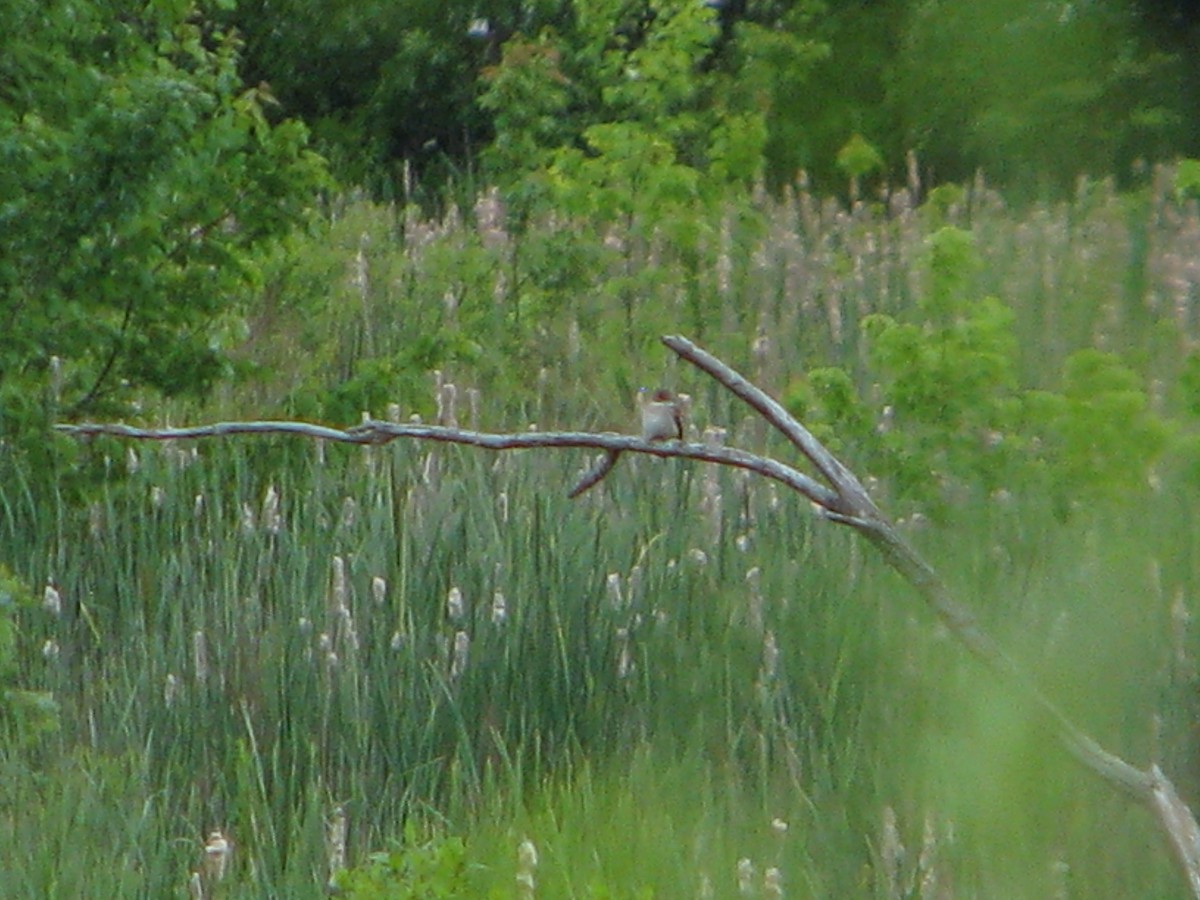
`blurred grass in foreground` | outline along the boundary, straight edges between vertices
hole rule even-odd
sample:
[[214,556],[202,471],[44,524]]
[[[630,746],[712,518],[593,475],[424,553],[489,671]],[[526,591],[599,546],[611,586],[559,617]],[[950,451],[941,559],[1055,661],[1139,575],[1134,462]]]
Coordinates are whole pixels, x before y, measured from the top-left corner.
[[[574,504],[563,498],[581,461],[575,454],[488,455],[405,444],[372,450],[309,446],[287,466],[273,441],[129,447],[132,475],[81,516],[49,508],[35,533],[6,530],[4,540],[53,581],[62,609],[30,609],[22,618],[23,684],[54,691],[64,708],[61,730],[29,751],[6,753],[0,836],[11,848],[0,875],[12,896],[177,895],[199,858],[199,838],[218,826],[235,842],[229,896],[316,895],[328,874],[324,822],[339,805],[350,821],[350,862],[400,836],[405,820],[465,838],[475,890],[512,884],[516,845],[527,836],[541,848],[545,896],[627,895],[690,896],[707,876],[719,897],[733,891],[737,859],[779,870],[794,895],[886,895],[885,816],[909,851],[894,877],[913,878],[922,841],[929,868],[966,895],[1042,896],[1068,868],[1072,885],[1176,887],[1148,823],[1081,776],[1007,698],[933,626],[908,589],[849,535],[811,519],[806,504],[736,474],[645,459],[624,460],[602,489]],[[965,594],[1105,742],[1137,758],[1179,751],[1170,726],[1153,735],[1151,717],[1195,678],[1163,580],[1184,585],[1192,572],[1132,569],[1174,519],[1047,526],[1035,539],[1021,516],[967,528],[967,510],[959,531],[915,534]],[[1011,555],[1023,535],[1035,553]]]

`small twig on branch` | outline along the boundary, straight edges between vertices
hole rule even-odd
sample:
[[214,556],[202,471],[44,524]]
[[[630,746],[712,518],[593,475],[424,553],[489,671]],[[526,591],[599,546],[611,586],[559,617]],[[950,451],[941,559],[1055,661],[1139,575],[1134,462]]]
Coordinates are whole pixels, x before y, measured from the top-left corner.
[[568,494],[569,498],[574,499],[581,495],[600,481],[613,469],[620,456],[620,450],[607,450],[592,469],[588,471]]

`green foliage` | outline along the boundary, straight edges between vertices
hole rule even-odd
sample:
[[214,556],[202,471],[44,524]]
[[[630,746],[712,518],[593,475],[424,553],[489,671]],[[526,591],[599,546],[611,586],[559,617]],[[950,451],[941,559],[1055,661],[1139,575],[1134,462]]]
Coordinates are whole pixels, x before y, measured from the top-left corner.
[[968,286],[980,263],[970,233],[946,226],[929,238],[928,290],[919,300],[920,320],[904,323],[880,313],[863,318],[862,329],[868,339],[869,357],[880,380],[881,401],[889,408],[892,420],[882,438],[879,474],[894,472],[902,496],[920,496],[933,501],[949,484],[961,482],[988,492],[1007,483],[1012,474],[1007,463],[1007,436],[1020,440],[1022,436],[1013,433],[1020,401],[1016,391],[1016,351],[1012,312],[995,298],[971,299]]
[[[868,135],[881,159],[866,178],[903,181],[905,154],[914,148],[937,181],[968,179],[978,170],[1021,193],[1068,193],[1077,174],[1129,176],[1135,159],[1166,160],[1194,146],[1198,127],[1186,102],[1195,84],[1188,27],[1131,0],[1105,0],[1080,6],[1021,0],[987,0],[967,8],[930,0],[799,0],[710,4],[682,0],[476,1],[241,0],[223,18],[245,36],[249,82],[271,84],[288,112],[304,119],[345,183],[364,185],[379,199],[415,200],[432,209],[473,182],[482,159],[492,181],[527,173],[549,147],[583,147],[586,128],[602,122],[639,123],[671,141],[681,161],[729,184],[764,179],[777,192],[794,185],[802,170],[821,191],[845,191],[846,175],[838,153],[856,135]],[[525,69],[514,82],[507,69]],[[1055,120],[1053,135],[1040,125]]]
[[1200,418],[1200,353],[1193,352],[1187,355],[1182,364],[1176,388],[1176,401],[1185,415],[1193,419]]
[[[989,0],[964,7],[927,0],[914,0],[908,7],[901,39],[888,80],[889,99],[901,128],[901,141],[944,175],[966,179],[976,167],[1025,196],[1066,192],[1080,172],[1124,174],[1134,158],[1180,139],[1183,118],[1173,94],[1181,60],[1157,51],[1137,27],[1133,5],[1120,2],[1059,6],[1028,0]],[[1051,135],[1043,126],[1051,118],[1056,124]]]
[[335,893],[353,900],[436,900],[440,898],[465,898],[471,896],[466,879],[467,859],[465,845],[461,838],[435,833],[423,838],[411,821],[406,825],[403,843],[391,851],[372,853],[368,862],[337,874],[334,880]]
[[868,314],[861,323],[878,400],[887,413],[877,431],[848,374],[839,369],[817,369],[785,395],[785,402],[839,444],[848,440],[860,444],[870,472],[893,486],[898,501],[938,512],[962,492],[1051,497],[1060,514],[1144,492],[1154,465],[1168,446],[1173,428],[1150,409],[1143,379],[1115,355],[1092,349],[1077,350],[1064,361],[1061,392],[1022,389],[1018,382],[1014,311],[994,297],[972,300],[970,290],[981,263],[970,232],[945,226],[928,238],[927,290],[916,303],[920,316],[907,322],[885,314]]
[[884,162],[882,155],[875,147],[859,134],[855,133],[837,153],[836,162],[839,169],[851,180],[857,180],[883,168]]
[[1190,159],[1184,159],[1179,161],[1175,172],[1174,187],[1177,200],[1192,199],[1200,197],[1200,160]]
[[820,440],[837,453],[848,447],[870,447],[874,438],[874,415],[861,398],[852,376],[841,367],[818,367],[810,370],[803,377],[792,382],[781,398],[784,405],[793,416],[807,425]]
[[0,563],[0,736],[10,749],[21,749],[33,746],[39,736],[56,728],[59,720],[59,706],[50,692],[23,689],[17,686],[19,672],[17,616],[23,606],[27,610],[34,606],[30,590],[4,565]]
[[[487,87],[478,102],[493,115],[497,135],[490,152],[494,174],[507,181],[549,178],[555,200],[576,212],[599,213],[604,219],[620,219],[634,203],[643,211],[658,210],[661,222],[681,214],[701,191],[712,193],[729,184],[749,184],[761,174],[767,132],[764,115],[769,105],[769,81],[751,47],[733,54],[732,71],[706,66],[720,36],[713,8],[681,0],[653,0],[640,18],[626,3],[593,3],[578,12],[574,30],[562,33],[545,29],[535,41],[518,35],[506,43],[502,64],[484,71]],[[739,32],[741,42],[768,39],[756,31]],[[740,68],[749,72],[749,85],[739,85]]]
[[108,3],[21,2],[11,9],[1,51],[5,101],[0,107],[0,240],[6,249],[0,267],[0,291],[6,299],[0,322],[0,433],[26,436],[52,418],[123,414],[145,388],[166,395],[203,395],[227,370],[226,355],[241,301],[257,282],[259,250],[302,220],[322,179],[322,162],[305,148],[306,130],[294,120],[271,126],[265,110],[273,101],[266,88],[245,88],[238,75],[238,38],[205,24],[212,7],[185,3],[151,5],[129,14]]
[[[506,42],[500,64],[486,68],[479,104],[492,115],[497,134],[485,156],[491,177],[501,184],[506,218],[514,237],[506,286],[518,316],[509,316],[512,336],[518,344],[528,343],[531,328],[548,330],[546,321],[562,303],[564,284],[592,295],[579,318],[600,323],[596,343],[614,366],[679,317],[645,300],[665,288],[664,272],[633,262],[641,254],[667,252],[680,259],[686,271],[681,289],[689,321],[700,334],[711,293],[697,276],[701,258],[719,239],[713,214],[724,203],[735,207],[742,223],[757,218],[741,191],[761,181],[774,81],[771,66],[792,45],[791,38],[741,22],[729,41],[713,7],[688,0],[656,0],[643,6],[612,1],[580,7],[569,28],[544,28],[534,38],[518,34]],[[595,246],[586,253],[542,255],[548,239],[542,221],[563,219]],[[564,262],[586,265],[582,271],[563,272]],[[611,274],[601,282],[594,276],[603,266]],[[739,228],[738,240],[751,229]]]
[[531,40],[518,34],[505,43],[501,60],[498,65],[484,69],[482,73],[486,86],[477,101],[482,108],[492,113],[496,135],[483,157],[500,180],[517,180],[546,165],[552,152],[569,139],[567,113],[570,100],[570,81],[561,69],[561,52],[547,32]]
[[1167,446],[1171,433],[1171,426],[1150,410],[1142,378],[1113,354],[1089,348],[1073,353],[1065,363],[1062,394],[1034,393],[1030,399],[1030,418],[1037,423],[1045,443],[1043,454],[1054,462],[1052,487],[1061,502],[1092,503],[1145,492],[1152,467]]

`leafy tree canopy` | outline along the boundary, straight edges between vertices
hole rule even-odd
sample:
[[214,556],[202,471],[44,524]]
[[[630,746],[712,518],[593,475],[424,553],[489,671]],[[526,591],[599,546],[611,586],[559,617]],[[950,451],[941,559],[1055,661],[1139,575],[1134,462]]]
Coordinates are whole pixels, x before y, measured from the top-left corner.
[[213,3],[184,0],[148,4],[94,0],[15,0],[9,6],[0,47],[0,330],[0,432],[8,439],[50,418],[119,415],[142,387],[169,395],[204,392],[223,371],[222,330],[232,327],[238,302],[256,279],[256,251],[299,221],[325,175],[321,159],[306,149],[306,129],[296,121],[271,125],[263,109],[273,101],[266,87],[246,88],[238,74],[238,39],[209,25]]

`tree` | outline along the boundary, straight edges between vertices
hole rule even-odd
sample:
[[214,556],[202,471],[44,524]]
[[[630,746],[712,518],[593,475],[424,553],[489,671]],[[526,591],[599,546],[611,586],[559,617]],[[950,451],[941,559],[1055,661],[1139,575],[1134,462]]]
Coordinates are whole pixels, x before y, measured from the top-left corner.
[[223,341],[236,326],[238,305],[255,280],[257,253],[300,221],[325,175],[322,160],[306,148],[307,130],[295,121],[270,125],[264,110],[273,100],[266,86],[246,88],[238,75],[239,43],[235,35],[211,27],[209,0],[154,3],[18,0],[11,6],[0,48],[0,342],[0,435],[10,442],[52,418],[122,414],[144,388],[166,395],[203,394],[226,369]]
[[1127,171],[1132,158],[1159,158],[1181,143],[1184,106],[1179,105],[1179,58],[1153,49],[1138,26],[1130,2],[1109,0],[1086,4],[1042,3],[1031,0],[991,0],[965,7],[928,0],[915,0],[910,4],[903,39],[889,81],[889,104],[893,107],[906,148],[915,149],[942,180],[967,178],[979,167],[995,180],[1030,194],[1068,190],[1080,172],[1103,174]]

